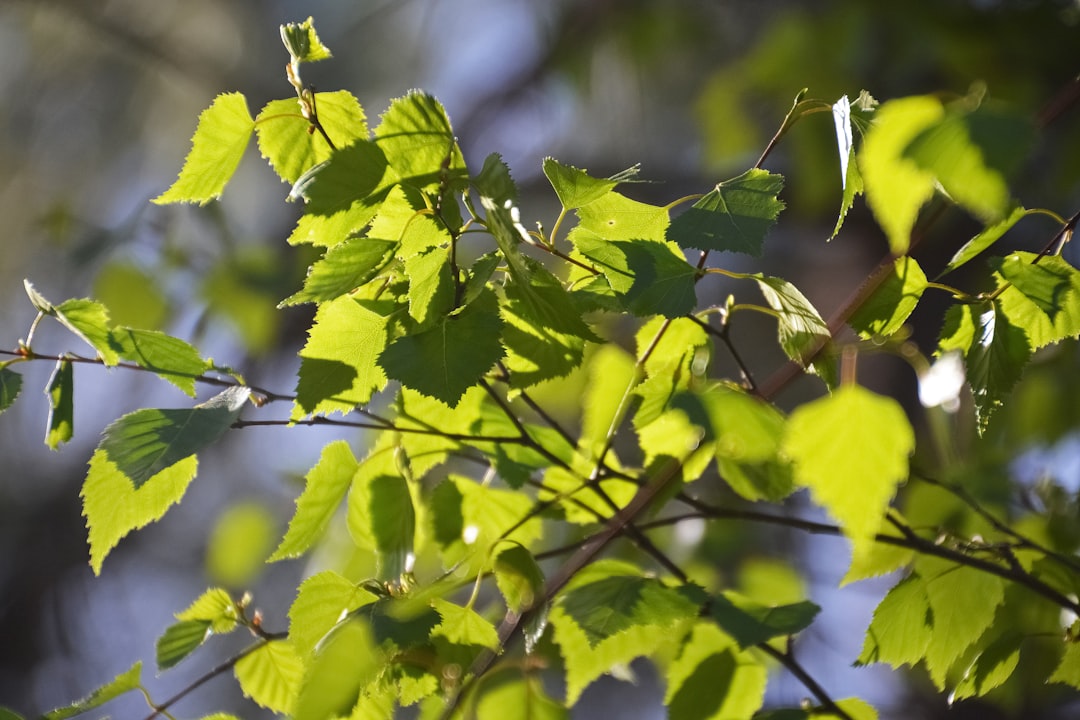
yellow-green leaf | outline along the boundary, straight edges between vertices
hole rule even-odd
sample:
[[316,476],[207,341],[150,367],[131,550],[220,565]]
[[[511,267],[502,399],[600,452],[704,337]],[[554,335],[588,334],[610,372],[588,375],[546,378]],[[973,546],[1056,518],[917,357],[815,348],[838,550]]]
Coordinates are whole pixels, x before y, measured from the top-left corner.
[[237,662],[234,671],[243,693],[259,705],[278,713],[287,714],[291,712],[296,701],[304,675],[304,664],[291,643],[282,639],[265,642]]

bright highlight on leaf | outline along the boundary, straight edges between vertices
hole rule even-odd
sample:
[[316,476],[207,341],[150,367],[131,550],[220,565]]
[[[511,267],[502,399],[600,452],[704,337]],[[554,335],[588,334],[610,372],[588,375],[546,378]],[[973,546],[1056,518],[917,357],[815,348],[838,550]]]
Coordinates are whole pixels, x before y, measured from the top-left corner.
[[810,489],[812,498],[838,520],[845,533],[856,547],[862,548],[871,543],[884,522],[884,515],[897,487],[908,476],[908,458],[915,446],[914,433],[902,409],[895,400],[877,395],[856,385],[841,386],[833,395],[802,405],[789,416],[783,448],[794,464],[796,482]]
[[221,196],[225,186],[235,172],[245,151],[255,126],[244,96],[239,93],[227,93],[218,96],[210,107],[200,115],[198,126],[192,140],[192,148],[188,155],[178,178],[169,189],[152,201],[158,204],[182,202],[204,204]]

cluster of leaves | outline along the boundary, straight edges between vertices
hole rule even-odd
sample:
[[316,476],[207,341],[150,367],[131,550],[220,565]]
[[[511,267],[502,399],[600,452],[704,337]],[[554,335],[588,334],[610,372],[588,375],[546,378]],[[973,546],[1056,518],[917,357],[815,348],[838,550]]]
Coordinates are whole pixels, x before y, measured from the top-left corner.
[[[927,378],[930,364],[906,339],[905,322],[930,287],[950,293],[937,355],[962,358],[975,412],[982,430],[1016,383],[1035,350],[1080,333],[1080,273],[1055,253],[1072,232],[1071,224],[1048,211],[1015,207],[1004,179],[1016,161],[1022,123],[973,95],[952,101],[922,96],[877,103],[868,94],[831,103],[798,97],[775,140],[816,112],[833,112],[844,191],[837,231],[861,194],[888,238],[891,252],[844,318],[857,335],[839,341],[810,301],[787,279],[732,271],[722,265],[727,251],[758,257],[782,208],[783,177],[756,166],[700,195],[662,206],[640,203],[619,191],[636,169],[603,179],[548,157],[542,166],[562,209],[548,232],[523,225],[514,179],[496,154],[478,169],[467,167],[444,109],[432,96],[416,91],[394,100],[370,131],[364,111],[351,93],[315,93],[301,82],[301,64],[330,57],[309,22],[282,27],[297,97],[270,102],[253,118],[240,93],[220,95],[199,119],[192,148],[176,183],[155,201],[205,203],[220,196],[255,133],[261,154],[305,206],[288,242],[322,247],[301,288],[281,305],[312,303],[317,309],[303,349],[294,394],[271,393],[217,367],[188,344],[164,334],[112,326],[105,306],[87,299],[53,304],[26,285],[39,318],[54,318],[87,342],[97,358],[60,356],[47,390],[52,409],[46,442],[54,448],[72,436],[72,362],[123,364],[160,375],[193,396],[197,381],[226,387],[212,399],[188,409],[140,409],[105,429],[82,491],[94,572],[130,531],[155,521],[180,500],[197,471],[197,454],[232,428],[248,406],[293,403],[286,424],[338,424],[376,429],[379,439],[359,458],[345,441],[330,442],[307,476],[287,532],[269,562],[300,558],[318,546],[331,524],[342,520],[356,546],[374,559],[374,578],[348,578],[343,568],[320,568],[297,588],[287,632],[266,632],[249,599],[213,587],[180,613],[157,642],[157,665],[162,671],[183,661],[213,635],[248,630],[256,642],[220,670],[234,670],[240,687],[255,703],[295,719],[389,717],[395,706],[421,703],[423,717],[565,717],[593,681],[645,655],[660,668],[670,717],[750,718],[762,709],[769,673],[778,663],[806,684],[810,701],[759,717],[876,717],[872,706],[857,698],[833,700],[797,661],[793,639],[820,610],[809,600],[775,603],[695,580],[649,538],[648,531],[687,518],[737,518],[843,534],[854,550],[845,583],[900,570],[899,581],[876,610],[859,663],[924,664],[934,684],[966,698],[1004,685],[1034,643],[1055,658],[1046,680],[1080,686],[1078,628],[1062,626],[1062,611],[1079,612],[1080,574],[1072,547],[1054,547],[996,518],[951,480],[913,470],[915,430],[898,401],[873,393],[855,382],[854,357],[870,343],[909,360]],[[929,279],[911,254],[920,210],[940,196],[978,217],[986,228],[958,251],[943,276],[990,248],[1017,222],[1034,212],[1054,216],[1062,228],[1048,252],[991,258],[990,286],[974,294]],[[767,315],[776,323],[778,345],[794,367],[824,381],[822,396],[785,413],[768,401],[775,389],[754,380],[727,332],[735,316]],[[722,481],[734,498],[778,504],[804,487],[837,525],[828,526],[713,505],[699,489]],[[65,718],[99,706],[121,693],[141,689],[139,663],[87,699],[47,716]],[[574,427],[555,419],[551,385],[570,375],[584,378]],[[0,370],[0,410],[12,404],[22,386],[11,364],[35,360],[31,334]],[[739,281],[751,297],[705,307],[697,299],[712,274]],[[732,353],[740,378],[715,377],[710,360],[717,349]],[[601,552],[623,538],[638,548],[639,561],[600,559]],[[548,697],[544,668],[559,667],[565,678],[565,698]],[[615,320],[633,323],[633,346],[618,345]],[[900,508],[894,501],[901,483],[918,480]]]

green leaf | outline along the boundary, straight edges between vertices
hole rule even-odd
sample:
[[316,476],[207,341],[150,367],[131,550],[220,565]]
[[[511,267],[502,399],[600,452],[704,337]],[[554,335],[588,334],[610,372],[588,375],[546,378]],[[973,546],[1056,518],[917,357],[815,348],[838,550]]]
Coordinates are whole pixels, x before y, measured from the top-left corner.
[[621,297],[630,311],[639,317],[659,314],[672,318],[687,314],[696,306],[695,284],[698,271],[688,263],[680,250],[673,243],[650,240],[624,240],[608,241],[593,233],[576,229],[572,237],[578,251],[597,264],[614,291]]
[[468,558],[471,566],[481,567],[489,562],[488,554],[491,547],[500,540],[509,539],[527,547],[543,535],[541,520],[533,513],[533,504],[527,496],[518,492],[488,487],[463,477],[452,475],[436,487],[429,502],[433,536],[443,549],[445,562],[452,564]]
[[1006,233],[1021,219],[1032,212],[1018,206],[1013,208],[1009,215],[1002,219],[988,225],[957,251],[940,275],[944,275],[965,264],[989,247]]
[[1021,647],[1025,638],[1017,632],[1006,631],[981,651],[965,672],[952,695],[955,700],[981,696],[1000,686],[1009,679],[1019,664]]
[[443,619],[431,632],[432,637],[442,637],[454,644],[473,646],[482,646],[493,650],[499,648],[500,644],[498,633],[493,625],[478,614],[470,607],[462,607],[441,598],[434,598],[431,605]]
[[908,458],[915,446],[914,432],[901,406],[893,399],[877,395],[857,385],[847,384],[838,389],[833,395],[804,404],[790,414],[782,449],[793,461],[795,482],[809,488],[814,501],[826,509],[839,523],[856,548],[867,547],[883,524],[883,517],[898,486],[908,476]]
[[324,246],[336,245],[361,230],[369,223],[394,183],[394,176],[382,151],[373,141],[357,140],[351,144],[333,151],[329,159],[310,168],[295,183],[289,195],[290,199],[303,198],[306,202],[305,211],[289,239],[290,244],[309,243]]
[[186,609],[174,616],[181,621],[205,621],[210,623],[210,629],[216,633],[225,633],[237,628],[238,610],[235,602],[227,591],[221,588],[210,588],[201,595]]
[[1005,177],[1024,157],[1032,135],[1029,123],[1019,116],[1008,115],[984,105],[970,112],[962,107],[952,109],[935,123],[921,131],[905,149],[904,156],[913,160],[920,167],[933,173],[950,198],[985,222],[998,222],[1008,213],[1010,197]]
[[651,240],[657,242],[663,242],[669,225],[669,215],[666,207],[656,206],[632,200],[616,192],[610,192],[576,210],[580,221],[579,228],[591,232],[607,241],[622,240]]
[[378,560],[378,576],[380,580],[396,581],[404,574],[412,570],[415,535],[415,512],[407,481],[399,475],[381,474],[371,479],[368,487],[369,509],[371,520],[371,528]]
[[1047,680],[1048,683],[1060,683],[1069,685],[1075,688],[1080,688],[1080,643],[1072,642],[1066,644],[1061,660],[1053,672]]
[[68,706],[56,709],[45,714],[41,720],[64,720],[97,708],[114,699],[128,692],[141,688],[141,676],[142,662],[136,662],[130,669],[118,675],[110,682],[98,688],[85,698]]
[[505,667],[494,670],[483,678],[477,690],[478,694],[475,705],[468,717],[478,720],[569,720],[568,710],[545,694],[542,679],[534,674],[526,674],[514,667]]
[[455,297],[455,287],[449,263],[450,250],[445,247],[432,247],[415,254],[405,260],[405,271],[409,279],[409,314],[416,320],[420,327],[428,326],[452,310]]
[[83,511],[89,529],[90,563],[95,574],[100,574],[102,563],[112,548],[128,533],[161,518],[170,506],[180,500],[194,476],[197,468],[197,457],[191,455],[158,472],[137,489],[133,485],[131,479],[116,466],[105,450],[98,448],[91,458],[87,477],[82,489]]
[[470,304],[441,319],[431,328],[415,334],[403,336],[390,343],[376,361],[389,378],[398,380],[405,386],[453,406],[459,402],[466,390],[474,385],[504,355],[499,339],[502,323],[498,313],[498,302],[493,292],[487,291]]
[[265,641],[237,662],[234,669],[235,676],[244,694],[260,706],[281,714],[287,714],[291,712],[296,701],[304,674],[304,664],[291,643],[284,640]]
[[121,358],[133,362],[175,385],[191,397],[195,397],[195,379],[210,369],[211,364],[202,358],[197,349],[184,341],[157,331],[143,330],[123,327],[112,330],[112,340]]
[[398,242],[367,237],[352,237],[329,248],[324,256],[310,267],[303,289],[281,302],[279,306],[288,306],[310,302],[320,303],[333,300],[366,284],[378,275],[393,259],[398,246]]
[[924,580],[917,573],[912,573],[892,588],[877,607],[866,633],[863,648],[856,663],[861,664],[884,662],[896,668],[906,664],[913,666],[924,657],[934,631],[934,617],[931,610]]
[[849,323],[853,329],[866,339],[876,336],[888,337],[897,332],[916,307],[927,285],[927,278],[915,260],[906,255],[895,260],[892,271],[865,302],[861,304],[851,316]]
[[580,366],[584,358],[585,339],[577,334],[556,331],[534,321],[527,304],[515,300],[500,305],[500,315],[503,320],[502,343],[506,351],[504,363],[509,372],[511,387],[522,389],[528,388],[541,382],[565,376]]
[[[1023,330],[1033,351],[1068,338],[1080,336],[1080,275],[1062,257],[1050,256],[1041,259],[1038,264],[1046,264],[1050,273],[1070,278],[1070,289],[1056,292],[1051,300],[1054,310],[1052,318],[1035,300],[1027,295],[1018,287],[1008,285],[1005,278],[996,273],[997,289],[1001,291],[994,306],[1005,315],[1011,325]],[[1031,253],[1014,253],[1018,264],[1029,264],[1036,256]]]
[[375,360],[386,344],[388,319],[351,298],[343,297],[322,304],[317,311],[309,332],[309,339],[300,353],[301,362],[292,419],[299,419],[310,414],[339,412],[346,414],[369,401],[374,393],[386,385],[387,377]]
[[608,435],[624,403],[623,397],[628,396],[640,379],[634,359],[616,344],[606,344],[599,347],[590,359],[588,368],[589,378],[582,404],[583,410],[582,429],[579,445],[595,458],[607,444]]
[[106,365],[115,365],[119,358],[116,349],[112,346],[108,310],[100,303],[86,299],[70,299],[53,307],[54,315],[58,321],[95,349],[99,356]]
[[166,670],[176,665],[184,659],[205,642],[211,634],[211,622],[203,620],[184,620],[170,625],[156,641],[156,661],[159,671]]
[[305,477],[305,489],[297,499],[295,513],[284,538],[267,562],[297,557],[308,551],[321,536],[344,498],[359,464],[346,441],[338,440],[327,444],[323,449],[319,460]]
[[588,204],[605,195],[619,184],[619,180],[593,178],[584,170],[563,164],[551,157],[545,157],[542,165],[543,171],[563,206],[567,210],[573,210]]
[[934,175],[905,156],[905,150],[917,135],[940,120],[946,112],[939,99],[931,96],[913,96],[886,102],[877,109],[874,123],[866,134],[858,159],[864,183],[867,203],[887,237],[891,251],[897,256],[905,254],[910,243],[910,238],[919,210],[935,193]]
[[23,716],[5,707],[0,706],[0,720],[26,720]]
[[293,61],[298,62],[315,62],[332,57],[329,49],[320,41],[313,24],[313,18],[311,17],[301,23],[288,23],[280,25],[280,31],[283,42]]
[[959,566],[947,561],[922,555],[916,562],[916,569],[925,580],[926,591],[933,620],[933,630],[926,652],[926,664],[932,679],[939,690],[944,688],[947,674],[954,664],[993,622],[997,608],[1004,601],[1004,584],[1002,579],[971,567]]
[[497,206],[510,207],[517,203],[518,194],[516,185],[512,178],[509,168],[498,153],[491,153],[486,157],[481,171],[473,180],[474,185],[482,197],[487,197]]
[[[370,686],[385,662],[385,658],[377,646],[370,627],[362,620],[351,618],[346,622],[341,623],[320,647],[310,664],[292,715],[293,720],[323,720],[340,717],[371,718],[393,716],[392,700],[387,698],[386,703],[375,712],[373,707],[358,703],[358,697],[363,704],[363,691]],[[349,715],[355,704],[358,713]]]
[[764,238],[785,206],[777,197],[783,188],[784,177],[754,168],[733,179],[722,182],[672,221],[666,236],[683,248],[741,252],[760,258],[763,250]]
[[22,375],[5,367],[0,367],[0,412],[2,412],[10,407],[15,402],[22,388]]
[[160,280],[137,264],[127,260],[117,259],[109,262],[97,273],[93,285],[93,296],[109,308],[111,318],[115,323],[146,329],[159,329],[168,321],[170,313],[170,302],[162,288]]
[[667,669],[667,689],[664,700],[670,720],[725,720],[729,718],[749,718],[763,703],[768,672],[765,666],[748,652],[740,652],[731,639],[711,623],[700,622],[695,625],[678,658]]
[[415,254],[431,248],[449,244],[450,238],[445,226],[435,220],[429,211],[423,192],[413,187],[398,184],[394,186],[379,207],[367,233],[371,237],[396,239],[400,241],[399,257],[406,259]]
[[785,418],[775,407],[740,390],[717,384],[697,393],[680,395],[674,402],[674,406],[686,412],[691,421],[706,429],[706,437],[712,444],[721,476],[736,493],[748,500],[780,501],[794,490],[789,463],[780,456],[781,443],[785,428]]
[[808,600],[784,605],[765,605],[732,591],[725,591],[709,599],[708,610],[710,615],[722,629],[744,649],[766,642],[776,637],[793,635],[809,627],[821,608]]
[[577,585],[560,596],[558,604],[583,632],[592,648],[605,639],[636,626],[651,625],[670,627],[699,613],[702,599],[700,589],[695,586],[677,588],[669,587],[654,578],[624,575],[601,578],[585,584]]
[[974,399],[979,433],[984,432],[993,412],[1000,407],[1020,377],[1032,353],[1025,330],[1013,324],[1000,303],[996,301],[991,304],[957,305],[949,309],[945,317],[945,323],[939,343],[939,354],[958,349],[965,355],[966,374]]
[[[860,698],[847,698],[836,701],[836,706],[849,715],[854,720],[878,720],[878,714],[875,708]],[[836,717],[835,713],[827,711],[813,713],[811,717],[832,718]]]
[[251,586],[263,569],[274,545],[274,540],[278,533],[276,518],[264,503],[256,501],[245,501],[229,506],[217,519],[208,535],[205,561],[207,575],[215,582],[237,589]]
[[385,154],[391,166],[403,182],[424,189],[436,188],[444,180],[459,188],[466,177],[465,164],[448,117],[442,105],[431,95],[418,91],[414,91],[392,101],[375,131],[376,141]]
[[509,611],[519,615],[535,606],[537,602],[543,598],[544,576],[531,552],[525,546],[514,543],[498,552],[493,563],[493,570],[497,587],[505,600]]
[[306,657],[314,653],[319,643],[346,615],[375,600],[374,595],[336,572],[327,570],[316,574],[304,580],[299,586],[296,598],[289,610],[289,638],[300,657]]
[[55,450],[63,443],[69,442],[73,434],[74,409],[73,404],[73,370],[71,361],[61,358],[57,363],[48,383],[45,392],[49,399],[50,409],[47,424],[47,433],[45,439],[45,443],[50,449]]
[[847,166],[841,205],[837,221],[829,240],[834,239],[839,233],[850,210],[854,205],[855,198],[864,194],[864,183],[861,172],[859,170],[857,157],[853,146],[849,151],[849,158]]
[[1058,255],[1042,257],[1038,263],[1033,263],[1024,255],[1016,253],[1004,258],[993,258],[990,265],[1006,280],[1047,315],[1052,324],[1066,305],[1075,306],[1075,301],[1068,296],[1080,286],[1080,272]]
[[698,381],[704,373],[709,354],[710,341],[704,329],[690,318],[668,319],[657,317],[642,325],[635,337],[637,357],[644,357],[645,381],[634,390],[643,400],[634,417],[634,425],[639,431],[658,418],[678,392],[687,390],[692,382]]
[[209,446],[228,430],[239,415],[250,394],[250,388],[234,386],[191,409],[142,409],[125,415],[108,426],[99,447],[115,467],[128,478],[136,490],[161,471]]
[[254,128],[254,122],[248,109],[246,100],[241,93],[225,93],[217,96],[211,106],[200,114],[197,128],[192,139],[192,146],[178,178],[169,189],[152,201],[158,204],[182,202],[204,204],[221,196],[225,186],[235,172],[245,151]]
[[[255,119],[255,128],[259,150],[283,181],[293,184],[309,169],[330,158],[332,149],[320,132],[309,132],[313,125],[303,116],[297,97],[268,102]],[[320,124],[337,147],[344,147],[358,140],[367,139],[369,134],[364,112],[357,99],[347,91],[313,93],[314,105]]]
[[[810,302],[794,285],[780,278],[754,274],[746,277],[756,280],[767,303],[778,315],[778,339],[785,353],[805,368],[810,357],[832,339],[827,325]],[[835,373],[827,359],[820,356],[810,366],[830,387],[836,383]]]

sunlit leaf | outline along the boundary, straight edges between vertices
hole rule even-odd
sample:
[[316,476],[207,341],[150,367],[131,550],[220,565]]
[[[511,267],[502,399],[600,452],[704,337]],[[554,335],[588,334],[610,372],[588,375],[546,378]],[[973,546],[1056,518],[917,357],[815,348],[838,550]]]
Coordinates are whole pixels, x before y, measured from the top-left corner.
[[895,400],[875,394],[857,385],[847,383],[830,396],[801,405],[789,416],[782,449],[793,461],[795,482],[810,489],[812,498],[835,518],[856,547],[868,546],[882,525],[884,515],[897,487],[908,476],[908,459],[915,446],[914,432],[903,410]]
[[767,303],[777,314],[777,331],[779,341],[787,356],[804,367],[812,366],[815,372],[830,386],[836,383],[835,373],[827,357],[819,357],[810,364],[810,357],[819,351],[832,338],[827,325],[806,297],[791,283],[781,278],[758,275],[747,276],[757,281]]
[[273,640],[264,642],[237,662],[234,669],[234,674],[244,694],[260,706],[282,714],[290,714],[296,701],[304,674],[304,664],[291,643],[284,640]]
[[786,205],[777,198],[785,183],[782,176],[754,168],[737,177],[720,183],[712,190],[673,220],[666,236],[684,249],[693,248],[704,250],[731,251],[749,254],[756,257],[762,255],[764,238]]
[[984,695],[995,688],[1000,686],[1011,677],[1019,664],[1021,651],[1025,638],[1018,633],[1006,631],[981,651],[965,672],[953,693],[953,698],[957,700]]
[[1057,315],[1064,310],[1073,310],[1077,304],[1076,299],[1068,297],[1080,288],[1080,272],[1059,256],[1048,256],[1041,258],[1038,263],[1031,262],[1026,254],[1015,253],[1004,258],[995,258],[991,260],[991,266],[1020,292],[1046,314],[1051,323],[1057,319]]
[[590,231],[607,241],[622,240],[648,240],[656,242],[663,242],[669,225],[669,216],[667,208],[648,204],[633,200],[615,192],[610,192],[577,209],[581,228]]
[[590,177],[586,171],[563,164],[551,157],[543,159],[543,171],[565,209],[573,210],[600,198],[618,185],[616,180]]
[[1046,682],[1051,683],[1060,683],[1069,685],[1075,688],[1080,688],[1080,643],[1071,642],[1066,644],[1061,660]]
[[305,477],[305,489],[297,499],[295,513],[284,538],[270,557],[270,562],[298,556],[306,552],[320,538],[343,500],[358,466],[358,462],[346,442],[339,440],[327,444],[323,449],[319,460]]
[[15,402],[22,388],[22,375],[5,367],[0,367],[0,413],[7,409]]
[[486,647],[490,649],[497,649],[500,643],[498,634],[494,626],[469,607],[463,607],[440,598],[435,598],[431,603],[442,619],[440,623],[432,630],[432,637],[442,637],[453,643]]
[[[376,643],[371,629],[365,621],[353,618],[339,625],[320,647],[310,664],[296,701],[294,711],[290,717],[294,720],[322,720],[333,717],[348,717],[362,691],[371,684],[385,660]],[[351,716],[359,718],[392,717],[392,711],[378,714]]]
[[211,622],[203,620],[183,620],[169,626],[157,640],[155,645],[156,661],[159,670],[166,670],[176,665],[202,645],[211,633]]
[[86,299],[69,299],[53,307],[54,317],[66,327],[90,345],[106,365],[114,365],[118,360],[118,353],[111,341],[110,323],[107,309],[100,303]]
[[580,584],[565,592],[559,599],[559,606],[571,617],[594,647],[605,639],[639,625],[654,625],[669,626],[698,615],[704,595],[697,587],[680,588],[667,586],[655,579],[636,576],[614,575],[584,584]]
[[170,506],[179,501],[196,473],[197,459],[195,455],[190,455],[157,473],[136,489],[129,477],[116,466],[105,450],[98,448],[91,458],[87,477],[82,489],[83,509],[89,531],[90,563],[95,574],[99,574],[104,560],[113,547],[127,534],[161,518]]
[[309,302],[319,303],[335,299],[369,282],[391,261],[398,246],[398,242],[367,237],[354,237],[330,247],[324,256],[310,268],[302,290],[282,301],[281,307]]
[[315,62],[332,57],[330,51],[320,40],[314,27],[313,18],[311,17],[301,23],[287,23],[280,26],[281,37],[292,59],[297,62]]
[[107,427],[99,447],[116,469],[123,473],[137,490],[153,476],[210,445],[228,430],[239,415],[250,394],[250,388],[235,386],[190,409],[142,409],[125,415]]
[[70,441],[73,435],[74,408],[73,401],[73,368],[70,360],[62,358],[58,361],[46,387],[46,394],[49,399],[49,412],[45,442],[50,449],[55,450],[62,444]]
[[175,617],[181,621],[203,621],[209,623],[211,631],[218,633],[225,633],[235,628],[237,624],[238,610],[235,602],[226,590],[219,588],[210,588],[201,595],[183,611],[176,613]]
[[220,197],[225,186],[235,172],[245,151],[254,128],[254,122],[248,109],[246,100],[241,93],[227,93],[217,96],[212,105],[201,114],[192,142],[192,146],[178,178],[169,189],[152,201],[159,204],[182,202],[203,204]]
[[300,656],[305,657],[313,653],[319,643],[345,616],[358,608],[375,600],[374,595],[336,572],[327,570],[316,574],[304,580],[297,589],[297,596],[289,611],[289,638]]
[[850,326],[866,339],[875,336],[888,337],[900,329],[917,305],[927,285],[927,278],[915,260],[906,255],[895,260],[892,271],[869,297],[858,307],[849,320]]
[[113,330],[112,337],[121,358],[133,362],[175,385],[191,397],[195,397],[195,379],[210,369],[210,364],[200,356],[198,350],[183,340],[155,331],[121,327]]
[[432,95],[414,90],[403,97],[393,100],[375,131],[376,141],[385,154],[390,165],[402,181],[420,188],[429,189],[445,180],[454,182],[459,187],[465,176],[465,163],[444,107]]
[[[294,98],[269,101],[256,117],[255,131],[260,152],[284,181],[293,185],[306,170],[330,158],[331,148],[320,132],[308,132],[312,127],[310,121],[302,115],[298,99]],[[356,98],[347,91],[313,93],[314,105],[320,124],[337,148],[368,137],[365,114]]]
[[673,243],[655,241],[650,239],[608,240],[594,233],[578,228],[572,234],[572,239],[578,251],[596,264],[616,294],[622,298],[627,309],[639,316],[659,314],[672,318],[687,314],[695,307],[697,270],[687,262],[681,251]]
[[544,576],[531,552],[524,546],[514,543],[500,550],[494,559],[493,570],[497,586],[511,612],[520,614],[532,608],[542,597],[544,582]]
[[957,251],[941,274],[943,275],[965,264],[985,250],[1004,235],[1021,219],[1032,212],[1020,207],[1015,207],[1009,215],[989,225],[976,235]]
[[924,657],[934,630],[934,618],[931,611],[925,581],[918,575],[913,573],[902,580],[888,592],[875,611],[865,637],[863,648],[857,662],[861,664],[884,662],[895,668],[905,664],[913,666]]
[[387,377],[375,360],[385,345],[388,319],[349,297],[344,297],[321,304],[310,329],[308,341],[300,353],[301,363],[298,375],[297,396],[292,414],[293,420],[315,413],[351,412],[353,408],[369,401],[373,393],[386,385]]
[[668,717],[674,720],[724,720],[728,718],[748,718],[763,704],[768,671],[766,667],[749,652],[741,651],[732,639],[710,622],[698,622],[687,639],[678,658],[667,669],[667,689],[664,700],[668,708]]
[[393,581],[412,569],[415,534],[415,512],[407,481],[398,474],[381,474],[371,479],[368,489],[372,533],[378,560],[378,579]]
[[499,315],[495,295],[489,290],[469,305],[438,321],[433,327],[418,333],[399,337],[388,345],[378,358],[378,365],[388,377],[398,380],[405,386],[453,406],[457,404],[467,389],[475,384],[504,355],[499,339],[502,323]]
[[455,286],[449,262],[449,249],[442,247],[432,247],[411,256],[405,260],[405,271],[409,279],[409,314],[422,327],[429,326],[452,310],[455,299]]
[[567,709],[546,695],[540,676],[534,675],[527,675],[517,668],[509,667],[493,671],[484,678],[478,689],[479,697],[476,699],[474,713],[468,716],[480,720],[568,720],[569,716]]
[[[1068,277],[1070,286],[1066,289],[1057,284],[1048,302],[1052,305],[1052,316],[1045,311],[1051,307],[1045,303],[1041,306],[1018,287],[1008,285],[1006,279],[996,273],[995,278],[999,292],[995,305],[1007,318],[1010,325],[1023,330],[1031,349],[1035,350],[1080,334],[1080,274],[1061,257],[1043,257],[1038,265],[1046,264],[1050,273],[1060,277]],[[1017,265],[1030,264],[1036,256],[1031,253],[1014,253],[1010,258],[1015,257]],[[1017,272],[1030,272],[1018,268]]]
[[876,112],[874,124],[866,134],[858,159],[865,189],[867,203],[888,238],[890,248],[895,255],[905,254],[910,243],[911,233],[920,209],[934,194],[934,175],[905,156],[905,149],[920,132],[938,122],[945,112],[940,100],[931,96],[915,96],[888,101],[881,105]]
[[839,233],[851,209],[854,205],[855,198],[864,193],[864,182],[858,164],[858,160],[854,148],[849,151],[850,156],[846,166],[841,204],[837,220],[829,240],[834,239]]
[[65,720],[97,708],[114,699],[126,693],[141,687],[141,676],[142,662],[136,662],[130,669],[116,676],[113,680],[98,688],[85,698],[66,707],[56,709],[43,715],[42,720]]

